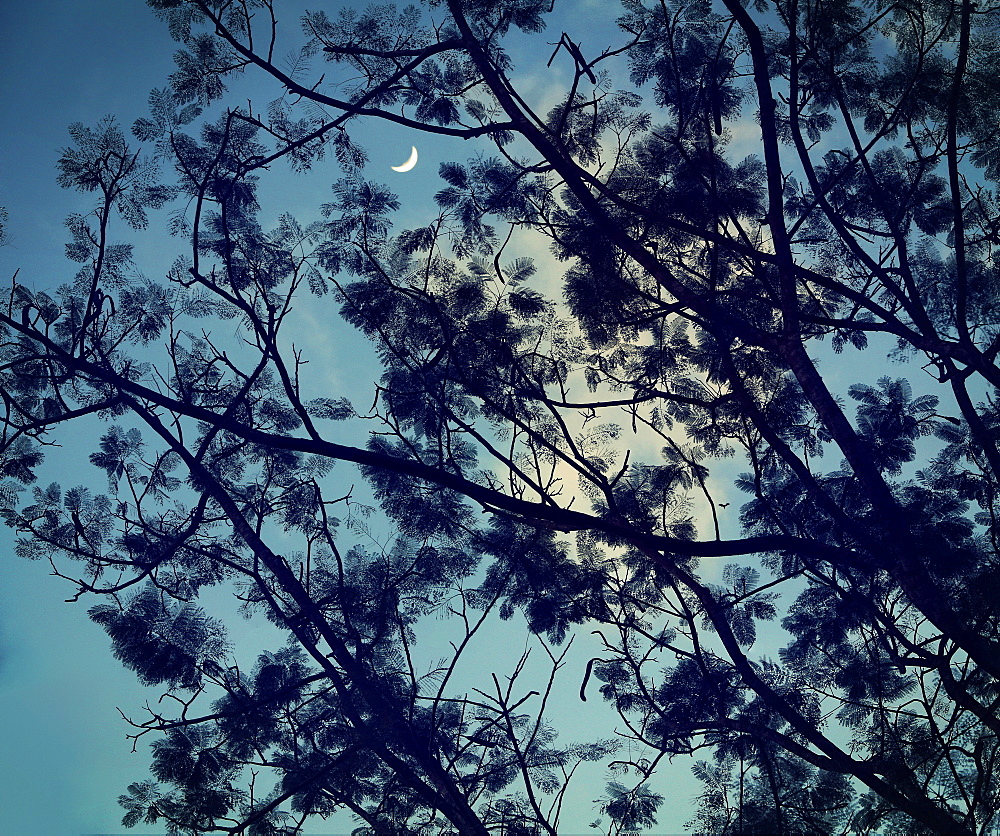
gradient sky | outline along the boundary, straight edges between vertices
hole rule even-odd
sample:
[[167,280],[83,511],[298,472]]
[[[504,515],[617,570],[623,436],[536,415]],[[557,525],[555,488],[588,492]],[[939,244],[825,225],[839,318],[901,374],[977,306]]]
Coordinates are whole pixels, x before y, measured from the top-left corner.
[[[156,689],[144,689],[111,656],[106,634],[85,616],[94,599],[67,604],[72,588],[50,575],[49,565],[18,560],[13,554],[13,534],[0,526],[0,811],[4,833],[44,835],[119,833],[122,811],[114,801],[130,781],[145,779],[148,760],[142,750],[133,755],[117,706],[136,715],[144,700],[158,697]],[[66,214],[92,209],[92,196],[68,192],[57,186],[55,165],[61,148],[68,144],[67,125],[79,121],[90,126],[107,113],[117,114],[124,129],[145,112],[149,89],[164,85],[176,46],[142,0],[0,0],[0,110],[6,118],[0,137],[0,206],[8,207],[10,246],[0,249],[0,274],[6,283],[19,268],[18,282],[39,288],[53,288],[70,279],[78,267],[64,258]],[[403,226],[440,186],[433,179],[441,159],[462,159],[474,149],[460,141],[415,137],[406,129],[382,123],[358,134],[373,156],[367,173],[398,190],[405,185]],[[314,207],[329,199],[329,184],[338,174],[328,163],[322,172],[288,179],[262,189],[265,226],[296,205]],[[181,245],[156,231],[134,236],[142,268],[166,272],[158,256],[171,259]],[[314,314],[313,340],[335,351],[358,351],[358,338],[342,329],[332,332],[320,314]],[[48,479],[73,484],[72,454],[51,453]],[[413,142],[420,146],[421,162],[410,176],[391,173],[387,166],[403,162]],[[68,448],[92,449],[97,438],[82,428],[62,436]],[[339,388],[367,382],[331,366],[321,373]],[[573,721],[585,726],[601,701],[592,699],[585,707],[575,700]],[[665,829],[678,829],[688,813],[686,805],[660,817]],[[265,642],[268,633],[247,626],[239,638],[250,646]],[[587,805],[603,790],[603,780],[580,788],[580,803]],[[686,795],[692,787],[686,762],[676,770]],[[348,817],[339,826],[325,830],[351,830]],[[538,77],[558,77],[558,66]],[[264,105],[273,95],[262,95],[255,105]],[[585,0],[571,5],[575,10],[590,5]],[[78,460],[81,474],[90,466]],[[545,54],[537,63],[544,72]],[[588,808],[584,822],[595,817]]]
[[[4,527],[0,531],[0,685],[0,804],[4,832],[39,836],[120,831],[121,812],[114,800],[129,782],[142,775],[148,762],[142,754],[133,755],[115,706],[140,706],[145,698],[140,684],[112,658],[104,632],[86,618],[88,603],[64,604],[71,589],[48,575],[49,566],[16,559],[12,554],[13,534]],[[55,286],[71,277],[75,266],[64,258],[65,229],[61,223],[68,212],[89,208],[90,197],[66,192],[54,182],[59,149],[68,143],[67,125],[78,120],[90,124],[108,112],[141,115],[149,92],[171,69],[171,40],[144,4],[133,0],[40,0],[31,3],[6,0],[0,3],[0,110],[5,116],[0,137],[0,204],[8,207],[10,246],[0,249],[0,268],[5,284],[19,267],[19,281],[39,287]]]

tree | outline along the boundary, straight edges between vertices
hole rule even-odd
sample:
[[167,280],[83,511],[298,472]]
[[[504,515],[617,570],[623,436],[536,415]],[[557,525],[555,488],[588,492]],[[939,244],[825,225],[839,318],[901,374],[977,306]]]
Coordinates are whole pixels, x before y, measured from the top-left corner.
[[[294,832],[298,822],[345,807],[377,833],[557,832],[564,793],[578,763],[595,759],[619,774],[598,804],[613,832],[655,822],[658,766],[668,757],[711,750],[694,770],[706,785],[692,828],[714,833],[985,833],[994,825],[998,791],[1000,373],[997,264],[999,9],[960,1],[623,2],[605,44],[541,0],[430,0],[423,6],[305,13],[292,57],[272,0],[148,0],[181,45],[168,89],[154,91],[131,145],[115,121],[73,126],[58,179],[97,198],[93,213],[68,218],[76,280],[49,295],[13,282],[3,328],[3,513],[27,557],[44,556],[86,596],[104,596],[90,613],[109,633],[117,656],[146,682],[169,688],[177,714],[157,708],[135,733],[155,733],[153,781],[130,786],[124,823],[163,821],[184,832]],[[395,231],[396,194],[364,176],[365,151],[351,134],[361,120],[387,120],[417,131],[469,140],[470,158],[442,165],[436,212],[424,225]],[[338,393],[316,390],[291,339],[295,304],[310,294],[367,335],[385,368],[368,413]],[[597,634],[601,647],[579,675],[583,700],[598,691],[619,715],[629,754],[608,740],[558,745],[546,709],[565,646],[578,632]],[[549,659],[550,675],[533,688],[525,659],[459,694],[452,681],[484,623],[520,611]],[[283,163],[308,173],[330,152],[343,170],[318,220],[263,226],[257,182]],[[197,604],[199,589],[225,583],[290,636],[245,672],[227,656],[224,626]],[[62,425],[97,420],[108,424],[90,461],[107,474],[108,489],[29,486]],[[169,230],[187,245],[162,284],[135,276],[130,245],[111,241],[121,220],[138,229],[170,205]],[[396,533],[384,549],[347,543],[364,509],[327,474],[334,461],[357,464]],[[524,42],[549,45],[551,82],[566,82],[546,111],[529,94],[513,57]],[[445,660],[422,669],[416,640],[432,612],[448,612],[455,631]],[[232,77],[249,72],[276,86],[267,112],[226,98]],[[532,260],[541,243],[563,267],[561,296]],[[365,445],[346,445],[337,423],[364,417],[373,429]],[[729,457],[745,499],[734,531]],[[276,775],[274,786],[256,787],[260,769]]]

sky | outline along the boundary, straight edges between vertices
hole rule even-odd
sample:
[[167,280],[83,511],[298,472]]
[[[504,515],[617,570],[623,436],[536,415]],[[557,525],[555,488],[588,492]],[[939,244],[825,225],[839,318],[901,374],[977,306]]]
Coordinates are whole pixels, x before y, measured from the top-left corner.
[[[4,743],[0,764],[0,807],[4,832],[54,836],[121,832],[121,809],[114,801],[130,781],[146,779],[147,759],[142,741],[134,754],[119,710],[136,717],[144,701],[158,697],[156,689],[145,689],[111,655],[106,634],[86,617],[86,609],[97,601],[65,602],[73,590],[51,574],[49,565],[15,558],[12,532],[0,527],[0,738]],[[142,0],[0,0],[0,111],[6,115],[0,138],[0,205],[9,209],[8,246],[0,249],[0,276],[7,283],[18,269],[18,281],[38,289],[53,288],[70,279],[77,266],[64,258],[66,214],[91,208],[91,196],[64,191],[54,182],[59,149],[68,144],[67,125],[79,121],[89,126],[108,113],[117,114],[124,128],[146,113],[149,89],[164,85],[176,46]],[[413,136],[405,127],[381,124],[358,133],[372,153],[368,173],[404,193],[404,226],[440,187],[435,177],[439,161],[464,158],[469,151],[459,140]],[[305,176],[293,176],[261,190],[265,224],[296,204],[314,207],[329,199],[329,184],[337,175],[335,165]],[[346,326],[333,327],[326,308],[308,306],[302,313],[303,329],[327,356],[355,358],[368,349]],[[135,236],[140,264],[153,277],[165,273],[177,247],[156,230]],[[357,362],[311,370],[317,382],[341,390],[370,392],[371,370]],[[50,478],[72,484],[72,458],[53,451]],[[399,176],[388,169],[405,160],[413,143],[420,145],[420,161],[412,173]],[[670,803],[660,822],[669,830],[679,829],[688,809]],[[95,438],[84,426],[65,438],[66,447],[92,448]],[[238,639],[250,647],[264,644],[273,636],[246,625]],[[572,726],[587,727],[599,699],[584,707],[576,701]],[[603,778],[597,785],[581,787],[581,803],[589,802],[603,790]],[[688,764],[676,768],[677,781],[684,783]],[[595,50],[607,45],[593,32]]]
[[[133,754],[115,705],[139,707],[147,697],[146,690],[111,656],[105,633],[85,616],[88,603],[66,604],[71,589],[48,574],[51,567],[14,558],[12,532],[4,527],[0,531],[0,740],[4,741],[0,764],[0,808],[5,832],[56,836],[120,831],[120,813],[115,800],[129,782],[143,776],[148,762],[142,753]],[[0,205],[8,207],[10,245],[0,249],[0,274],[6,284],[19,267],[19,280],[38,287],[58,285],[72,276],[74,265],[63,257],[66,234],[62,222],[68,212],[86,208],[88,198],[63,191],[54,180],[59,149],[68,143],[67,125],[78,120],[90,124],[108,112],[142,115],[149,90],[171,70],[171,40],[143,3],[126,0],[81,3],[76,0],[39,0],[30,4],[5,0],[0,5],[0,110],[5,116],[0,139]]]

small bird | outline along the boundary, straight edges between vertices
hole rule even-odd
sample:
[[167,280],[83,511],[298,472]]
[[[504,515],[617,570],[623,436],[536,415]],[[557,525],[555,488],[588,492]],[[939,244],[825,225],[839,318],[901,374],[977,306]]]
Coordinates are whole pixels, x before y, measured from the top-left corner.
[[79,550],[81,538],[89,547],[89,541],[87,537],[86,530],[82,523],[78,511],[74,510],[71,511],[71,516],[74,526],[75,547]]

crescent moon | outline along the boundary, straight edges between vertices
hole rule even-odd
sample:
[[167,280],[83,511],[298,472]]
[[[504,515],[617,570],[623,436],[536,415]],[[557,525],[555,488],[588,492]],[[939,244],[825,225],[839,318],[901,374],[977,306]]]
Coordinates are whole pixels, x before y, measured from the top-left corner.
[[398,166],[391,166],[392,170],[399,172],[407,172],[414,168],[418,159],[418,153],[415,146],[411,146],[411,154],[407,161]]

